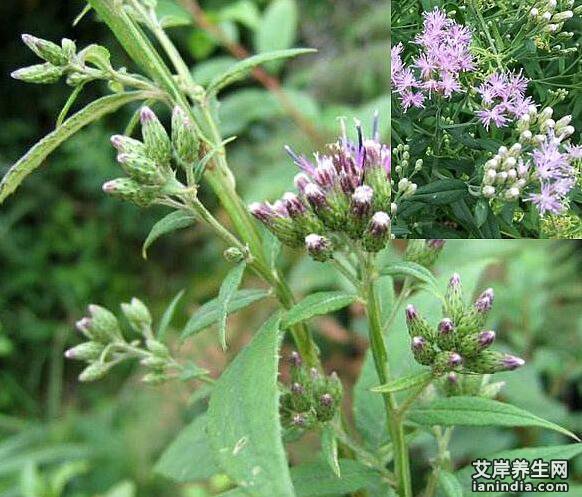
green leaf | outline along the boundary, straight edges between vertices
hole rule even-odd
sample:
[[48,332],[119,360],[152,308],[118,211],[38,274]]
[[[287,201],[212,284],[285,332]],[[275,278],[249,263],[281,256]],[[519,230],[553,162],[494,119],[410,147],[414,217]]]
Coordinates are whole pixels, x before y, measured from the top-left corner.
[[501,426],[524,427],[539,427],[559,432],[579,441],[576,435],[558,425],[512,405],[485,398],[473,397],[452,397],[436,400],[427,405],[415,407],[410,411],[408,416],[410,420],[419,424],[431,426],[435,425],[448,426],[460,425],[469,426]]
[[220,465],[232,480],[243,487],[246,493],[252,497],[276,496],[281,497],[295,497],[283,444],[279,415],[279,389],[277,384],[280,337],[279,327],[280,319],[277,314],[262,326],[249,345],[242,350],[215,384],[210,400],[208,412],[209,438]]
[[329,423],[323,427],[321,438],[321,448],[323,456],[331,469],[337,478],[341,478],[341,470],[339,464],[337,439],[332,426]]
[[147,250],[157,239],[171,232],[191,226],[195,223],[196,219],[194,215],[190,213],[180,210],[172,212],[164,217],[153,226],[144,243],[142,249],[142,256],[147,260]]
[[217,300],[218,308],[219,336],[220,343],[224,351],[227,347],[226,336],[226,328],[230,302],[236,293],[241,282],[246,266],[246,262],[243,261],[238,264],[230,271],[222,282]]
[[275,60],[294,57],[302,54],[315,52],[315,49],[297,48],[295,49],[287,49],[258,54],[238,62],[233,65],[225,72],[212,80],[207,89],[207,96],[213,96],[229,85],[244,78],[254,68],[264,63]]
[[286,314],[283,321],[283,327],[287,328],[315,316],[327,314],[345,307],[351,304],[357,299],[357,295],[338,291],[331,291],[329,292],[320,292],[309,295],[291,308]]
[[385,393],[396,392],[409,389],[429,382],[433,376],[430,371],[427,371],[416,374],[401,377],[391,381],[383,385],[372,388],[372,391],[378,393]]
[[463,488],[461,484],[455,475],[447,471],[440,470],[439,475],[439,484],[446,496],[451,497],[463,497]]
[[157,338],[159,341],[163,341],[168,327],[170,324],[175,312],[177,304],[178,304],[184,294],[185,290],[181,290],[174,298],[168,306],[164,312],[158,326],[157,334]]
[[[202,306],[192,315],[182,332],[182,339],[197,333],[215,323],[219,320],[219,308],[218,299],[213,299]],[[269,296],[270,292],[260,289],[243,289],[235,293],[230,300],[228,307],[228,312],[233,313],[246,307],[253,303]]]
[[295,41],[298,21],[298,9],[295,0],[273,0],[266,9],[255,36],[255,44],[257,52],[269,52],[277,50],[283,50],[291,47]]
[[[497,459],[506,459],[511,460],[524,459],[530,462],[537,459],[548,461],[554,459],[569,460],[582,455],[582,444],[579,443],[575,444],[539,447],[533,447],[503,451],[486,456],[488,460]],[[471,464],[454,473],[460,482],[465,490],[467,495],[474,495],[471,492],[472,476],[475,472],[475,468]],[[503,492],[483,492],[478,495],[485,497],[494,497],[508,495]],[[577,496],[570,488],[570,493]],[[531,481],[529,478],[524,481]]]
[[322,497],[332,495],[342,495],[351,493],[374,486],[381,480],[379,473],[372,469],[356,461],[341,459],[339,463],[342,476],[340,479],[333,473],[325,462],[302,464],[291,469],[291,474],[296,491],[297,497]]
[[50,153],[76,133],[89,124],[133,101],[147,99],[145,92],[137,91],[116,94],[103,97],[94,101],[70,117],[57,128],[38,142],[21,158],[10,168],[0,183],[0,204],[10,195],[14,192],[25,178],[27,176],[40,166]]
[[382,275],[401,276],[407,276],[412,277],[430,286],[436,290],[438,286],[436,279],[430,270],[414,262],[397,262],[384,267],[380,271]]
[[210,445],[207,431],[208,423],[207,416],[203,414],[195,418],[188,426],[183,429],[162,455],[156,465],[154,471],[165,477],[181,483],[205,480],[220,472],[213,452]]
[[442,180],[437,180],[426,185],[419,187],[409,201],[416,201],[436,205],[442,205],[449,204],[464,197],[467,193],[467,187],[464,181],[452,179],[446,179]]

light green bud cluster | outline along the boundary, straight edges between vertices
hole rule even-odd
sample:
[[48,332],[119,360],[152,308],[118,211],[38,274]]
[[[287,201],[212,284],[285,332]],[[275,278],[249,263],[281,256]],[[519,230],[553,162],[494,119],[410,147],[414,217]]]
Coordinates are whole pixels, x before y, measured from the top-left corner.
[[400,144],[392,149],[393,163],[393,174],[391,178],[391,183],[393,192],[393,200],[395,204],[402,200],[408,199],[413,196],[417,189],[417,184],[411,181],[415,174],[422,170],[423,164],[423,159],[412,160],[410,154],[410,145]]

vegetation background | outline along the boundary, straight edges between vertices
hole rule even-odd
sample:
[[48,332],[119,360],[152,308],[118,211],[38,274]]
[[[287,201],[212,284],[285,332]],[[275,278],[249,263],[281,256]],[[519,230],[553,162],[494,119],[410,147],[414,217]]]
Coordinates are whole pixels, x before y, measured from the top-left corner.
[[[174,323],[178,355],[196,357],[201,365],[217,373],[226,361],[210,331],[199,336],[194,342],[178,343],[178,329],[198,305],[215,295],[226,270],[221,254],[224,247],[199,228],[187,230],[161,240],[150,250],[147,262],[141,258],[141,245],[153,223],[165,213],[162,209],[141,210],[101,194],[101,183],[118,174],[108,136],[124,129],[129,112],[88,128],[51,157],[0,210],[0,497],[134,497],[205,497],[219,492],[226,483],[219,478],[204,485],[176,485],[155,474],[153,467],[162,450],[205,401],[190,385],[143,386],[137,368],[121,367],[101,382],[82,386],[76,379],[81,365],[63,361],[64,349],[79,342],[72,327],[90,301],[114,308],[136,294],[160,314],[176,292],[186,290]],[[201,4],[212,22],[217,23],[230,39],[253,51],[268,14],[274,42],[317,48],[319,53],[267,69],[278,78],[301,118],[289,116],[274,96],[252,79],[234,87],[221,102],[223,133],[239,137],[229,148],[230,160],[245,198],[249,201],[278,196],[290,185],[295,170],[281,149],[287,143],[305,153],[334,138],[338,116],[357,116],[368,124],[375,109],[381,110],[385,137],[388,119],[388,7],[383,0],[209,0]],[[515,375],[504,395],[519,405],[537,404],[531,409],[573,430],[582,430],[582,348],[580,260],[574,243],[561,245],[512,242],[503,246],[505,262],[492,268],[487,275],[502,289],[497,310],[507,341],[516,352],[535,359],[535,366]],[[36,0],[6,0],[0,3],[2,56],[0,66],[0,175],[36,139],[51,129],[70,89],[64,85],[32,86],[9,80],[9,71],[35,61],[20,41],[21,32],[55,40],[68,36],[82,46],[96,41],[109,47],[118,66],[128,63],[105,27],[88,15],[74,28],[71,22],[83,8],[82,1]],[[366,345],[361,333],[361,309],[355,309],[314,323],[327,367],[340,371],[348,385],[356,379]],[[233,60],[212,36],[190,24],[190,17],[171,0],[160,0],[160,7],[180,24],[171,31],[199,81],[205,81]],[[533,444],[541,434],[529,431],[501,432],[491,429],[456,437],[452,454],[464,462],[470,461],[475,447],[493,450]],[[288,276],[296,292],[303,293],[340,284],[324,267],[301,258]],[[258,308],[231,318],[234,353],[271,309]],[[478,259],[501,246],[477,241],[470,245],[450,244],[448,271],[458,260],[456,252]],[[312,440],[292,447],[292,459],[305,458]],[[431,454],[431,445],[421,441],[413,450]],[[84,98],[102,94],[102,88],[91,85]],[[286,254],[285,263],[290,267],[294,255]]]

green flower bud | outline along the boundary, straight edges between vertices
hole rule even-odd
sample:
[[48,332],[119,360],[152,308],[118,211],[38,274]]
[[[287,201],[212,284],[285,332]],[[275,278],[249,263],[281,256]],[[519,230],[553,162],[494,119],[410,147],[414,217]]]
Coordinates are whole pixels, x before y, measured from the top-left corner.
[[414,305],[411,304],[407,306],[405,311],[406,315],[406,322],[410,336],[412,337],[416,336],[421,337],[431,342],[434,340],[434,332],[427,320],[420,316]]
[[323,236],[316,234],[310,234],[305,237],[305,247],[310,256],[315,260],[321,262],[325,262],[333,257],[333,246],[330,240]]
[[439,384],[440,387],[444,395],[448,397],[461,395],[462,393],[461,381],[458,374],[455,372],[448,372],[442,379]]
[[77,51],[76,45],[74,41],[67,38],[63,38],[61,41],[61,45],[63,52],[64,56],[66,57],[67,61],[71,61],[76,54],[76,49]]
[[118,155],[117,159],[126,173],[140,183],[152,185],[161,185],[165,183],[165,179],[155,162],[147,157],[135,154],[122,153]]
[[238,263],[245,260],[246,256],[243,251],[236,247],[228,247],[223,253],[224,258],[229,262]]
[[98,342],[106,344],[119,339],[122,339],[122,336],[118,320],[112,312],[101,306],[93,304],[88,306],[90,317],[89,333],[92,339]]
[[150,339],[146,341],[146,347],[155,355],[162,358],[169,358],[170,354],[168,348],[162,343],[156,340]]
[[80,72],[73,72],[68,75],[66,81],[67,85],[75,88],[81,85],[83,85],[91,81],[95,80],[95,77],[91,76],[91,75]]
[[443,248],[446,240],[436,240],[411,240],[409,241],[405,255],[405,260],[407,261],[416,263],[429,269],[434,264]]
[[432,365],[437,355],[437,351],[433,345],[423,337],[419,336],[413,336],[411,342],[411,348],[413,355],[415,359],[419,364],[426,365]]
[[477,373],[486,374],[491,374],[496,372],[513,370],[522,366],[526,363],[523,359],[507,354],[487,349],[483,351],[476,356],[472,358],[467,359],[465,366],[467,370]]
[[463,364],[463,360],[461,356],[457,353],[452,351],[444,351],[437,354],[435,358],[432,366],[433,372],[437,375],[441,375],[447,372],[456,371],[460,370]]
[[122,303],[121,306],[122,310],[130,325],[137,333],[143,333],[145,330],[150,331],[152,323],[152,317],[146,305],[140,300],[134,297],[132,298],[130,303]]
[[116,197],[133,202],[139,206],[146,207],[157,199],[159,192],[159,187],[141,185],[131,178],[118,178],[105,183],[102,188],[104,192]]
[[143,107],[140,114],[142,129],[143,140],[146,148],[146,155],[160,165],[167,166],[171,160],[172,148],[170,139],[164,127],[152,110],[148,107]]
[[28,83],[41,84],[50,84],[55,83],[60,79],[63,74],[63,69],[48,63],[25,67],[17,70],[11,73],[11,77]]
[[92,362],[99,358],[105,348],[103,344],[97,342],[89,341],[91,342],[86,342],[69,349],[65,352],[65,356],[67,359],[85,361]]
[[477,332],[482,328],[491,309],[494,299],[494,294],[493,289],[489,288],[483,292],[465,314],[461,318],[458,323],[459,334],[463,336]]
[[454,325],[451,319],[445,318],[441,320],[438,326],[437,341],[438,346],[443,350],[454,350],[456,343],[456,333]]
[[158,372],[164,371],[168,365],[167,360],[159,357],[154,356],[150,356],[140,360],[140,364],[145,367],[150,368]]
[[310,410],[312,406],[312,398],[311,393],[307,390],[305,386],[299,383],[292,383],[290,390],[290,400],[292,408],[295,411],[301,412]]
[[464,306],[461,281],[460,276],[455,272],[451,278],[450,278],[445,296],[445,300],[443,308],[443,314],[450,317],[457,326],[464,313]]
[[52,42],[38,38],[28,34],[23,34],[22,37],[23,42],[40,58],[53,65],[60,66],[67,64],[67,58],[62,48],[56,44]]
[[198,159],[199,141],[196,135],[196,132],[189,118],[186,114],[180,107],[175,106],[172,115],[172,143],[178,160],[185,164],[189,165],[195,163]]
[[112,363],[107,363],[95,362],[83,370],[79,377],[79,381],[84,382],[90,382],[98,380],[105,376],[109,370],[112,366]]
[[321,422],[326,422],[331,421],[334,417],[337,411],[339,400],[329,393],[326,392],[318,397],[315,404],[316,418]]
[[391,224],[390,217],[384,211],[377,211],[372,217],[364,233],[362,241],[364,249],[368,252],[377,252],[383,249],[390,238],[390,232]]
[[305,412],[301,413],[297,413],[291,416],[291,425],[296,428],[307,430],[314,426],[316,423],[316,419],[314,414],[310,412]]
[[145,155],[145,145],[140,141],[130,137],[123,135],[113,135],[111,138],[111,143],[117,150],[121,154],[133,154],[142,156]]
[[481,332],[472,334],[464,337],[460,340],[459,347],[459,351],[466,357],[472,357],[478,354],[483,350],[489,347],[495,339],[495,331],[483,331]]

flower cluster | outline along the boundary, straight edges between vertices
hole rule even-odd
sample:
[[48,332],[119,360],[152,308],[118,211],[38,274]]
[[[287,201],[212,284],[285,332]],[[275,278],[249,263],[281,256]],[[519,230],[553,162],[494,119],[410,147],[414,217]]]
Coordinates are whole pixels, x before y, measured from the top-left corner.
[[451,372],[486,374],[515,369],[523,365],[524,361],[517,357],[489,349],[496,337],[495,331],[483,329],[487,316],[493,304],[494,294],[492,289],[485,290],[471,306],[466,306],[463,299],[460,276],[454,273],[449,282],[443,306],[443,318],[438,325],[436,330],[421,316],[413,305],[406,306],[406,320],[411,339],[411,348],[415,360],[422,365],[430,366],[436,377]]
[[345,235],[356,241],[361,241],[364,251],[375,252],[383,248],[390,237],[390,209],[391,203],[390,162],[390,147],[380,143],[376,116],[371,140],[364,138],[360,124],[356,124],[358,139],[356,144],[347,139],[345,132],[338,142],[329,146],[329,153],[325,155],[315,154],[315,163],[297,154],[287,147],[287,151],[301,171],[294,179],[299,193],[286,192],[282,198],[273,203],[266,202],[250,204],[249,210],[258,219],[283,243],[291,247],[304,247],[315,260],[324,261],[333,256],[336,235]]
[[409,145],[405,144],[400,144],[391,150],[394,157],[394,173],[391,180],[393,195],[391,209],[393,216],[396,212],[399,200],[404,200],[411,197],[417,191],[417,184],[411,180],[422,169],[424,161],[421,159],[411,162],[410,151]]
[[[570,138],[576,130],[570,124],[571,116],[566,116],[556,121],[552,118],[553,110],[550,106],[538,111],[534,106],[530,106],[529,112],[521,116],[516,126],[520,139],[509,148],[501,147],[496,155],[485,163],[482,192],[485,197],[513,201],[523,197],[534,204],[541,214],[561,214],[567,206],[567,196],[576,184],[579,175],[582,156],[582,147],[571,145]],[[530,193],[524,195],[524,190]]]
[[482,108],[476,113],[480,120],[487,130],[488,130],[492,122],[496,127],[505,127],[512,120],[518,119],[523,115],[529,112],[530,108],[534,103],[530,97],[526,97],[525,94],[528,84],[528,80],[521,73],[511,73],[495,72],[488,77],[477,89],[481,97],[481,102]]
[[341,404],[343,393],[343,388],[340,380],[335,372],[328,376],[324,376],[316,368],[306,369],[300,356],[296,351],[291,354],[291,386],[281,395],[280,404],[283,425],[304,430],[312,428],[318,424],[327,423],[334,418]]
[[469,50],[472,38],[470,30],[449,18],[446,13],[437,7],[432,11],[424,13],[423,31],[415,39],[415,43],[420,46],[421,52],[408,67],[402,60],[403,45],[399,44],[391,48],[391,81],[395,92],[400,96],[402,107],[406,110],[411,107],[423,108],[426,97],[437,94],[449,99],[454,93],[462,91],[460,77],[462,73],[473,70],[475,66],[473,58]]
[[551,34],[557,34],[563,29],[564,22],[570,19],[574,16],[574,12],[570,10],[574,4],[574,0],[567,0],[563,1],[553,0],[540,0],[533,5],[529,12],[531,20],[542,25],[544,31]]
[[194,130],[187,116],[180,107],[175,107],[172,116],[172,131],[171,138],[153,111],[147,107],[142,107],[140,114],[143,142],[127,136],[115,135],[110,140],[118,152],[117,160],[128,176],[119,178],[106,182],[103,186],[104,192],[135,203],[141,206],[148,206],[163,195],[181,191],[184,187],[176,178],[176,172],[172,165],[173,158],[183,168],[190,168],[197,159],[199,144]]
[[[120,363],[132,359],[138,359],[148,372],[142,380],[147,383],[160,383],[176,376],[184,373],[184,367],[173,359],[167,347],[155,338],[152,328],[152,317],[146,305],[137,298],[133,298],[130,303],[121,304],[123,314],[133,332],[142,338],[144,343],[142,347],[140,340],[126,341],[120,322],[114,314],[106,308],[93,304],[88,307],[89,315],[83,318],[76,323],[77,330],[88,340],[66,351],[65,356],[69,359],[83,361],[88,364],[81,374],[78,380],[86,382],[98,380],[106,375],[111,368]],[[195,373],[190,367],[188,378],[206,376],[207,371],[198,368]]]

